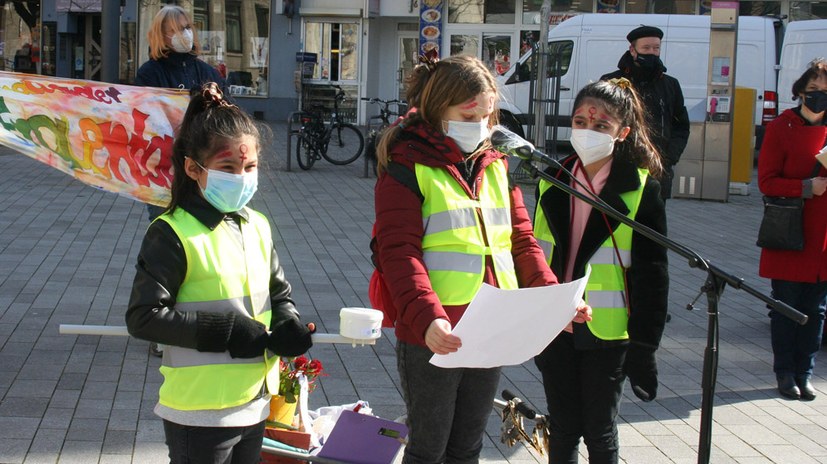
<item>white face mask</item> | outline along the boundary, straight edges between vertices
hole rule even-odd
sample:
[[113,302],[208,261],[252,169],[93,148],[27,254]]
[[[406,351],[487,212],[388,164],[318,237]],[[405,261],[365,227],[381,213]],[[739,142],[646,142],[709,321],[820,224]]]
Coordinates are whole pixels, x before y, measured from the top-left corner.
[[490,130],[488,126],[488,119],[487,117],[478,122],[447,121],[447,130],[446,135],[454,140],[463,153],[471,153],[486,139],[490,136]]
[[184,30],[173,35],[171,39],[171,44],[172,48],[175,52],[182,53],[187,53],[191,51],[194,43],[193,37],[193,33],[191,29],[184,29]]
[[614,148],[615,139],[610,135],[587,129],[572,129],[570,141],[582,163],[585,166],[589,165],[608,157],[612,155]]

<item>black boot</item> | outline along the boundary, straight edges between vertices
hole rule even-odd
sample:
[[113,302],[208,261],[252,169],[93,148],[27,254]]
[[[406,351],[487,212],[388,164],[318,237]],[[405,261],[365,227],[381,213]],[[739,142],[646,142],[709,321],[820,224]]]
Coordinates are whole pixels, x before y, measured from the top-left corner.
[[816,393],[814,388],[811,383],[809,374],[802,376],[796,376],[796,383],[800,391],[800,399],[803,401],[813,401],[816,397]]
[[801,398],[801,391],[796,383],[795,378],[791,375],[785,375],[778,378],[778,390],[781,395],[789,399],[793,399],[797,400]]

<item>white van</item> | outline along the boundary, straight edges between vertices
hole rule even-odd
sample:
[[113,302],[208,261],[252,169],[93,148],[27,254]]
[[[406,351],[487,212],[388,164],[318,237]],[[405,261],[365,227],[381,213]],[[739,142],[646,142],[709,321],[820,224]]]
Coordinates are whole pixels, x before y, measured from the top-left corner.
[[820,57],[827,58],[827,18],[818,20],[807,20],[790,22],[786,28],[781,54],[778,88],[779,98],[779,110],[782,111],[799,105],[800,100],[792,100],[792,86],[805,70],[808,64],[815,58]]
[[[561,67],[559,115],[570,116],[574,98],[582,87],[617,69],[617,63],[629,46],[626,36],[628,32],[642,24],[656,26],[664,31],[660,56],[669,73],[680,82],[691,120],[703,119],[706,103],[710,26],[710,16],[689,15],[624,14],[582,14],[564,21],[549,31],[549,52],[560,51],[562,58]],[[738,40],[735,75],[736,85],[753,88],[757,91],[755,122],[757,136],[763,132],[762,124],[771,121],[777,114],[777,94],[776,67],[781,21],[775,18],[743,16],[738,19]],[[516,123],[531,120],[528,115],[530,63],[530,50],[506,73],[498,78],[501,95],[500,107],[503,124],[517,130]],[[561,127],[558,132],[558,140],[568,140],[569,128]]]

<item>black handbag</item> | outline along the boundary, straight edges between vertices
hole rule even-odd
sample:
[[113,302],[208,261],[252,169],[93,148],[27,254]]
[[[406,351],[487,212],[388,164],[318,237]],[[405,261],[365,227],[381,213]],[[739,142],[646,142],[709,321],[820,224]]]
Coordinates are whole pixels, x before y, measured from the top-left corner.
[[[770,249],[800,251],[804,249],[804,241],[803,218],[804,200],[800,197],[777,197],[763,196],[764,214],[759,230],[756,245],[760,247]],[[817,162],[813,170],[812,176],[817,176],[821,164]]]
[[804,247],[803,220],[803,198],[773,197],[763,196],[764,214],[760,227],[756,244],[760,247],[769,249],[790,250],[801,251]]

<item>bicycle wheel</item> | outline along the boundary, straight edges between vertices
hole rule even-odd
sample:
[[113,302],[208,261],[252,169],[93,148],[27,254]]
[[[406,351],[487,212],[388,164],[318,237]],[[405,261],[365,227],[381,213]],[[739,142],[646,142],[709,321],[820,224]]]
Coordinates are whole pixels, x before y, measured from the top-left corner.
[[333,127],[327,149],[321,153],[324,158],[331,163],[337,165],[344,165],[354,162],[361,154],[364,147],[364,137],[357,127],[348,123],[342,123]]
[[308,135],[301,133],[297,135],[296,144],[296,155],[299,166],[302,170],[307,170],[311,169],[317,158],[316,148],[310,140]]

